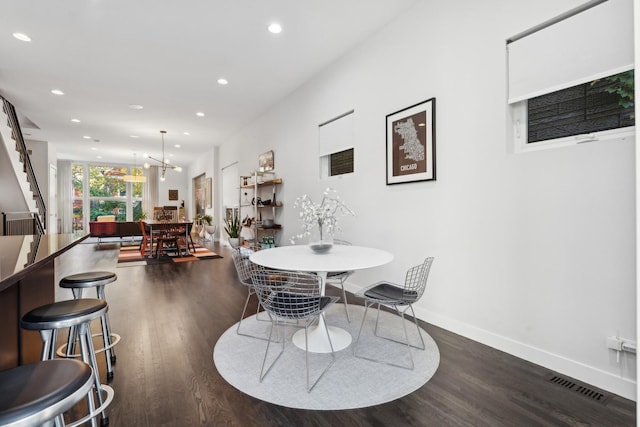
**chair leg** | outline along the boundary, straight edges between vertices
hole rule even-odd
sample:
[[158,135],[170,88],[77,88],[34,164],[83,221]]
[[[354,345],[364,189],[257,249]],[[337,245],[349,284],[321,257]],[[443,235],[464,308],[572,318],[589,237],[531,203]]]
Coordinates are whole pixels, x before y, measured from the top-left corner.
[[366,318],[370,305],[373,305],[365,301],[365,310],[362,319],[360,327],[354,344],[353,351],[353,355],[357,357],[357,350],[359,342],[360,337],[363,329]]
[[[310,385],[309,357],[308,342],[308,328],[312,322],[305,325],[305,352],[306,372],[307,388],[307,392],[310,393],[315,386],[335,362],[336,358],[334,349],[329,332],[328,328],[325,329],[330,346],[331,350],[331,360],[329,363],[315,381]],[[320,315],[324,317],[324,313]]]
[[[375,302],[371,303],[365,302],[365,311],[354,347],[353,354],[356,357],[405,369],[412,370],[414,369],[414,363],[411,350],[412,347],[421,350],[426,349],[424,341],[411,304],[404,310],[399,310],[397,306],[393,306],[400,318],[403,328],[405,341],[398,340],[378,334],[378,329],[380,309],[380,304]],[[358,344],[365,321],[368,308],[374,304],[378,304],[376,319],[374,329],[374,336],[406,346],[409,360],[409,366],[402,365],[383,360],[363,356],[357,354]],[[410,307],[418,333],[423,347],[416,346],[411,344],[409,339],[408,332],[406,325],[405,313]]]
[[344,286],[344,281],[341,281],[341,284],[343,299],[344,306],[348,323],[351,321],[348,308],[348,302],[345,289]]
[[265,372],[265,367],[270,346],[272,339],[271,339],[273,334],[274,328],[278,326],[276,318],[274,319],[271,326],[267,344],[260,374],[260,382],[262,382],[271,369],[284,352],[284,333],[283,335],[283,339],[281,340],[282,344],[280,352],[269,366]]

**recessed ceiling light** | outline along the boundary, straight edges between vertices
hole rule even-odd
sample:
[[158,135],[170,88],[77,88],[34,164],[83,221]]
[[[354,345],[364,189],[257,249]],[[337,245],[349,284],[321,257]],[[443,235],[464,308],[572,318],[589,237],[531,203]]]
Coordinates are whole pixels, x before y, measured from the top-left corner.
[[131,138],[139,138],[139,136],[137,135],[130,135]]
[[175,148],[179,148],[182,146],[179,144],[175,144],[174,146]]
[[224,78],[219,78],[217,81],[218,84],[222,85],[226,85],[228,84],[228,80]]
[[195,114],[199,117],[204,117],[205,115],[206,114],[202,112],[198,112]]
[[81,122],[80,120],[76,118],[72,118],[71,121],[72,122],[76,123],[80,123]]
[[27,35],[23,33],[15,32],[17,33],[13,33],[13,37],[21,41],[28,42],[32,41],[31,40],[31,38]]
[[83,136],[83,139],[91,139],[91,137],[87,135]]
[[129,108],[135,110],[140,110],[144,108],[142,105],[136,104],[131,104],[130,103]]
[[62,90],[58,89],[55,89],[51,90],[51,93],[55,95],[64,95],[64,92]]
[[268,29],[268,31],[274,34],[278,34],[282,32],[282,28],[280,24],[278,23],[272,23],[267,27]]
[[98,149],[95,147],[91,147],[91,150],[95,151]]
[[190,136],[190,133],[187,131],[186,131],[182,133],[184,134],[182,135],[189,136]]
[[96,156],[97,159],[102,159],[102,156],[98,155],[100,156]]

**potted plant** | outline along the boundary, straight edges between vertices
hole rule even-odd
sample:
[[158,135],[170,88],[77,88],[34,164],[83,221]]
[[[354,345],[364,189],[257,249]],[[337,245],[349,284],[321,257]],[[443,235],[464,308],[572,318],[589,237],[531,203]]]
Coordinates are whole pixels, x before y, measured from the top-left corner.
[[224,229],[228,236],[230,245],[233,247],[237,247],[239,244],[240,231],[241,227],[240,221],[238,216],[234,214],[231,218],[225,218],[225,225]]

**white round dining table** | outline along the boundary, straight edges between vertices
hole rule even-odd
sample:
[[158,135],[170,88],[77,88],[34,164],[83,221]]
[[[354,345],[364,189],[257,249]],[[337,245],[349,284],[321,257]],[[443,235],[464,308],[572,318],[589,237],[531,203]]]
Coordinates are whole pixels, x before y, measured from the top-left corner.
[[[393,261],[393,255],[386,251],[374,248],[351,245],[334,245],[329,252],[319,254],[314,252],[306,245],[295,245],[293,246],[284,246],[257,251],[250,256],[250,261],[254,263],[268,268],[293,271],[315,272],[322,278],[321,295],[325,294],[327,272],[352,271],[380,266]],[[352,338],[349,332],[341,328],[326,325],[323,317],[321,316],[316,327],[309,328],[308,343],[308,350],[317,353],[331,353],[331,347],[327,338],[327,330],[330,336],[334,351],[342,350],[350,345]],[[305,330],[300,330],[293,335],[293,343],[301,349],[305,350]]]

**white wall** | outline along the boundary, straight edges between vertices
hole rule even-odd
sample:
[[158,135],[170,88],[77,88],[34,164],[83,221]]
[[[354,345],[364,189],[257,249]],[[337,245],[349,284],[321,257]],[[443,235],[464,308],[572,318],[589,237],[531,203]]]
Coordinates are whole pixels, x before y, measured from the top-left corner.
[[[189,178],[185,171],[179,172],[171,170],[167,170],[165,174],[165,181],[158,180],[158,206],[180,206],[181,201],[185,200],[185,207],[187,207],[189,194],[188,185]],[[178,190],[178,200],[169,201],[169,190]],[[187,217],[189,217],[189,212],[187,209]],[[159,171],[158,178],[161,172]]]
[[[383,247],[396,255],[393,264],[355,274],[349,284],[354,290],[382,277],[402,282],[406,269],[429,256],[436,256],[427,292],[416,308],[422,319],[635,400],[635,356],[624,356],[621,365],[605,346],[605,336],[616,334],[635,339],[635,236],[634,141],[595,143],[555,150],[512,155],[507,137],[505,39],[584,2],[575,0],[508,1],[504,0],[435,2],[426,0],[284,100],[220,147],[220,166],[238,161],[241,174],[254,170],[259,153],[275,150],[275,170],[284,181],[279,197],[285,204],[280,220],[284,224],[281,245],[298,231],[297,212],[292,207],[295,198],[305,193],[317,199],[325,187],[332,186],[359,216],[342,221],[343,237],[357,244]],[[385,115],[436,96],[437,181],[385,186]],[[338,179],[319,181],[317,150],[317,124],[353,108],[355,112],[355,174]]]

